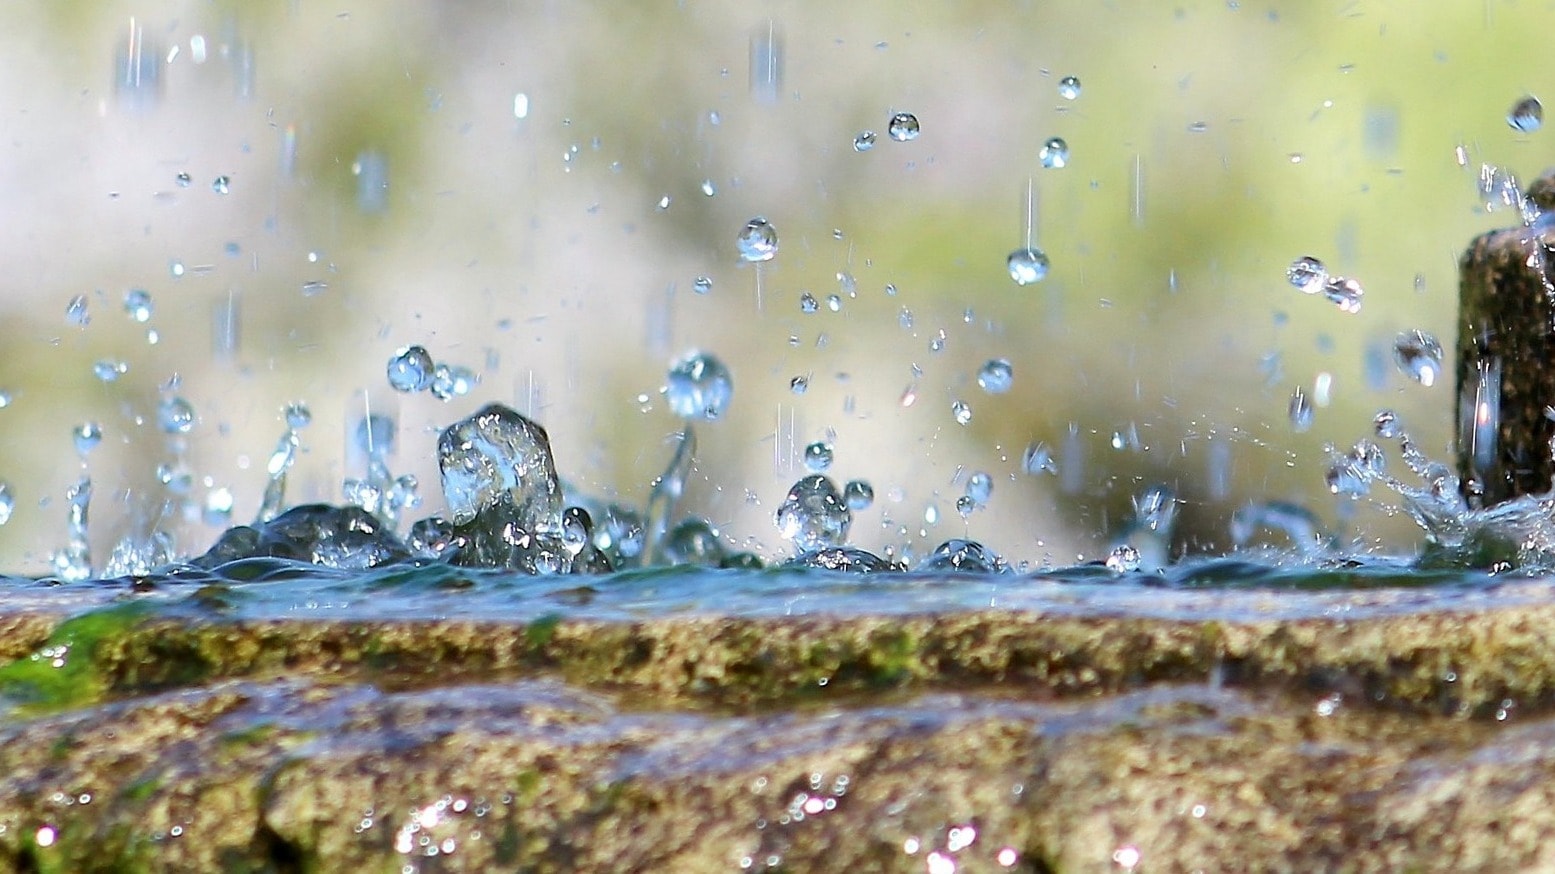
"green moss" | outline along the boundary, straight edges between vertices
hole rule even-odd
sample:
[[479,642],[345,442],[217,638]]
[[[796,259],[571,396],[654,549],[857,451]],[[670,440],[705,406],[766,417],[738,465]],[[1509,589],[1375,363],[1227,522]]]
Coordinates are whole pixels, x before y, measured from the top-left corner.
[[84,705],[100,699],[109,687],[98,660],[99,648],[104,642],[120,638],[141,624],[151,611],[144,603],[130,603],[88,613],[68,620],[57,627],[39,651],[0,667],[0,696],[16,701],[31,712],[43,712]]
[[527,625],[524,630],[525,643],[533,650],[543,649],[552,639],[561,620],[560,614],[548,614],[537,619]]

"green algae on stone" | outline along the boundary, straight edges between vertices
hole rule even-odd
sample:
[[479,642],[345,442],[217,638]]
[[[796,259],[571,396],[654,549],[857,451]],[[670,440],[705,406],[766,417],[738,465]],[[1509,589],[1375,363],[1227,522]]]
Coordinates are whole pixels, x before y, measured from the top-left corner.
[[108,689],[108,679],[102,674],[99,648],[143,622],[151,611],[144,603],[130,603],[89,612],[60,623],[36,651],[0,667],[0,700],[7,700],[35,712],[81,705],[98,700]]

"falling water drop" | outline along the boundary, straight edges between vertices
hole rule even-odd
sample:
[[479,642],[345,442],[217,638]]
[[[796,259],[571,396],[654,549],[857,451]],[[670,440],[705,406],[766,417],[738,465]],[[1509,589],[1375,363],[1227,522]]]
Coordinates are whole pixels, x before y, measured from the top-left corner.
[[1058,92],[1060,96],[1067,100],[1075,100],[1081,95],[1082,89],[1081,83],[1079,79],[1071,74],[1062,78],[1058,84]]
[[1006,392],[1011,388],[1013,380],[1013,369],[1011,363],[1005,359],[992,359],[985,363],[978,375],[977,380],[979,386],[986,392],[990,394],[1001,394]]
[[73,440],[77,453],[84,458],[101,443],[103,432],[101,426],[95,422],[87,422],[76,426],[73,430]]
[[807,469],[813,473],[820,473],[829,469],[832,465],[834,458],[834,451],[831,445],[825,442],[819,441],[806,446],[804,452],[804,462]]
[[1443,350],[1439,342],[1433,335],[1417,330],[1397,334],[1393,348],[1394,358],[1399,370],[1411,379],[1427,387],[1433,386],[1441,371],[1443,355]]
[[68,322],[78,327],[85,328],[90,322],[90,316],[86,295],[74,295],[67,304],[66,317]]
[[951,408],[953,417],[957,424],[964,426],[969,424],[972,419],[972,410],[970,406],[963,401],[957,400],[952,403]]
[[990,498],[993,487],[992,478],[988,473],[979,471],[975,473],[968,479],[965,489],[964,496],[970,500],[974,506],[979,508],[987,504]]
[[809,386],[809,380],[807,376],[803,375],[796,375],[790,381],[790,391],[796,395],[804,395]]
[[1521,99],[1512,106],[1508,113],[1506,120],[1510,127],[1522,133],[1531,133],[1536,131],[1542,126],[1543,114],[1542,105],[1538,99],[1530,95]]
[[854,151],[860,153],[870,151],[874,146],[877,138],[875,132],[871,130],[864,130],[855,136],[852,144]]
[[230,193],[230,179],[227,175],[216,176],[212,184],[212,188],[213,192],[219,195],[226,195]]
[[910,141],[918,137],[920,132],[920,123],[914,114],[906,112],[898,112],[891,116],[888,126],[888,134],[890,138],[898,142]]
[[819,303],[815,297],[808,291],[803,291],[800,296],[799,303],[801,312],[808,314],[813,314],[817,312],[819,308]]
[[1063,139],[1058,137],[1052,137],[1045,142],[1039,151],[1039,160],[1044,168],[1055,169],[1066,167],[1069,157],[1069,147]]
[[14,511],[15,502],[9,484],[0,480],[0,526],[5,525],[10,519]]
[[141,323],[147,323],[153,314],[153,306],[151,296],[145,289],[131,289],[126,292],[124,300],[124,310],[134,322]]
[[110,383],[116,381],[127,372],[128,364],[122,360],[114,359],[103,359],[96,362],[93,366],[93,371],[96,378],[105,383]]
[[433,370],[429,391],[432,395],[440,400],[446,401],[469,394],[479,381],[479,377],[470,368],[458,365],[437,364]]
[[1300,433],[1310,430],[1314,418],[1313,406],[1303,389],[1296,387],[1293,392],[1289,403],[1288,412],[1289,420],[1294,431]]
[[1314,294],[1323,290],[1329,278],[1326,268],[1320,260],[1311,256],[1303,256],[1294,260],[1288,268],[1286,274],[1288,282],[1294,287],[1307,294]]
[[774,258],[778,251],[778,239],[776,231],[764,217],[757,216],[748,221],[742,229],[736,240],[740,258],[747,262],[764,262]]
[[1027,247],[1012,252],[1007,259],[1008,272],[1012,280],[1019,286],[1029,285],[1042,281],[1048,273],[1049,261],[1046,255],[1039,249]]
[[698,276],[693,281],[693,291],[700,295],[706,295],[712,290],[713,284],[712,280],[706,276]]
[[844,500],[849,509],[855,511],[861,511],[871,506],[874,500],[874,491],[872,486],[869,482],[862,480],[850,480],[844,486],[843,492]]
[[711,354],[692,351],[673,363],[668,374],[666,393],[672,411],[681,418],[716,420],[724,415],[732,398],[732,382],[729,372],[720,360]]
[[191,404],[182,397],[170,396],[160,402],[158,408],[158,425],[165,434],[188,434],[193,428],[196,421],[196,414]]
[[426,389],[431,385],[435,366],[430,353],[421,345],[413,345],[400,348],[387,364],[387,378],[391,387],[397,391],[408,393],[418,392]]
[[776,513],[776,523],[781,535],[803,551],[841,545],[844,541],[851,523],[851,512],[831,480],[822,474],[809,474],[795,483]]
[[1342,312],[1354,314],[1360,310],[1364,293],[1362,286],[1357,280],[1340,276],[1331,276],[1322,289],[1324,296],[1331,302],[1337,305]]

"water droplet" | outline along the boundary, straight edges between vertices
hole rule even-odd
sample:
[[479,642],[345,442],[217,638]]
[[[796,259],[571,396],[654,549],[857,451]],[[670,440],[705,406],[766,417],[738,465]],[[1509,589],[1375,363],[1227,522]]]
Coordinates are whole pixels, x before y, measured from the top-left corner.
[[410,393],[425,390],[431,385],[435,366],[432,357],[426,349],[418,344],[401,348],[387,363],[387,378],[390,385],[395,391]]
[[819,304],[816,298],[810,292],[806,291],[800,295],[799,301],[801,312],[808,314],[812,314],[818,311]]
[[1080,80],[1072,75],[1062,77],[1058,84],[1058,92],[1060,96],[1067,100],[1075,100],[1082,94],[1082,86]]
[[732,381],[728,370],[719,359],[710,354],[694,351],[686,354],[672,365],[668,375],[666,394],[672,411],[681,418],[716,420],[724,415],[732,398]]
[[1013,251],[1007,258],[1007,266],[1010,277],[1019,287],[1041,282],[1047,274],[1049,267],[1049,258],[1039,249],[1027,247]]
[[510,524],[531,535],[559,535],[561,527],[562,494],[546,432],[542,427],[505,406],[491,404],[444,430],[438,440],[438,460],[448,512],[456,526],[476,521],[479,516],[497,525]]
[[11,517],[14,511],[15,502],[9,484],[0,480],[0,526],[5,525]]
[[1389,409],[1379,410],[1373,421],[1374,432],[1379,438],[1390,439],[1397,437],[1401,434],[1398,417],[1394,411]]
[[95,422],[88,422],[76,426],[73,430],[73,439],[76,451],[83,458],[100,444],[103,434],[101,426]]
[[904,306],[899,313],[898,319],[899,325],[903,330],[911,330],[914,323],[914,317],[912,311],[908,308]]
[[869,482],[862,480],[850,480],[844,485],[843,494],[845,503],[850,510],[861,511],[871,506],[874,500],[874,490]]
[[1433,335],[1417,330],[1397,334],[1393,348],[1395,361],[1400,371],[1413,380],[1427,387],[1433,386],[1441,371],[1443,355],[1443,350],[1438,340]]
[[1133,498],[1132,503],[1136,521],[1141,527],[1163,535],[1170,532],[1178,507],[1174,492],[1168,486],[1156,485],[1148,488]]
[[10,406],[14,399],[12,393],[8,390],[0,389],[0,408],[5,408]]
[[822,474],[810,474],[796,482],[777,511],[776,522],[780,534],[802,551],[842,545],[851,523],[851,512],[831,480]]
[[1105,560],[1105,566],[1115,574],[1119,575],[1139,570],[1140,555],[1137,549],[1130,545],[1124,544],[1113,548]]
[[227,175],[216,176],[212,184],[212,190],[219,195],[226,195],[230,193],[230,179]]
[[712,280],[706,276],[698,276],[693,281],[693,288],[694,292],[700,295],[706,295],[712,290],[713,284]]
[[1506,120],[1510,127],[1522,133],[1531,133],[1536,131],[1542,126],[1543,114],[1542,105],[1538,99],[1528,95],[1515,103],[1509,111]]
[[1044,472],[1057,475],[1057,467],[1050,450],[1045,443],[1039,442],[1028,445],[1022,455],[1022,469],[1028,474],[1035,475]]
[[1039,160],[1044,168],[1054,169],[1066,167],[1069,156],[1069,147],[1063,139],[1058,137],[1052,137],[1046,141],[1039,151]]
[[807,376],[801,375],[793,377],[790,381],[790,389],[793,394],[798,395],[803,395],[807,390],[809,386],[809,381]]
[[186,172],[179,172],[175,177],[175,181],[179,187],[188,188],[192,183],[192,178],[190,174]]
[[723,560],[725,553],[718,530],[705,519],[689,518],[675,526],[666,536],[663,548],[663,558],[668,564],[683,565],[716,566]]
[[830,444],[820,441],[807,445],[804,451],[804,462],[807,469],[814,473],[824,472],[830,468],[834,459],[834,450]]
[[1326,268],[1320,260],[1311,256],[1303,256],[1294,260],[1287,269],[1287,280],[1294,287],[1307,294],[1314,294],[1323,290],[1329,278]]
[[842,305],[842,301],[840,296],[836,294],[828,295],[826,302],[827,308],[832,312],[839,312]]
[[439,399],[444,401],[467,395],[479,381],[478,377],[470,368],[458,365],[437,364],[433,371],[433,376],[429,389],[430,393]]
[[968,479],[965,491],[965,497],[969,498],[975,506],[980,507],[986,504],[991,496],[993,485],[991,476],[985,472],[976,472]]
[[1289,420],[1294,431],[1300,434],[1309,430],[1313,423],[1314,412],[1312,404],[1302,388],[1298,387],[1293,390],[1289,404],[1288,411]]
[[972,419],[972,411],[969,405],[963,401],[957,400],[951,404],[951,410],[954,418],[957,424],[964,426],[969,424]]
[[716,187],[713,181],[709,178],[705,178],[701,184],[701,190],[704,195],[708,197],[712,197],[716,195]]
[[1356,280],[1340,276],[1332,276],[1322,288],[1324,296],[1331,302],[1337,305],[1341,311],[1352,314],[1360,311],[1364,291],[1360,283]]
[[978,375],[977,380],[979,386],[986,392],[990,394],[1001,394],[1006,392],[1011,388],[1013,380],[1013,369],[1011,363],[1005,359],[992,359],[985,363]]
[[68,322],[79,327],[85,328],[90,322],[90,317],[86,295],[74,295],[67,304],[66,317]]
[[[981,544],[975,541],[953,538],[937,546],[915,569],[920,572],[957,572],[990,574],[1000,571],[999,559],[993,555]],[[930,525],[934,523],[926,518]]]
[[140,323],[148,322],[153,313],[153,306],[151,296],[145,289],[131,289],[126,292],[124,300],[124,307],[125,311],[133,321]]
[[287,405],[282,412],[289,428],[294,429],[302,429],[310,424],[312,417],[311,411],[303,402],[294,402]]
[[853,148],[855,152],[867,152],[873,148],[877,138],[875,132],[871,130],[864,130],[855,136],[853,143]]
[[112,383],[127,372],[128,367],[127,363],[121,360],[109,359],[104,359],[94,363],[93,370],[95,377],[105,383]]
[[737,246],[741,260],[754,263],[771,260],[777,254],[779,242],[776,231],[764,217],[759,216],[747,221],[737,238]]
[[158,407],[158,423],[161,430],[168,434],[188,434],[194,426],[196,419],[195,411],[190,403],[181,397],[173,396],[162,399]]
[[591,517],[586,509],[571,505],[564,510],[561,523],[561,534],[563,545],[571,555],[576,556],[591,542],[593,526]]
[[891,117],[888,126],[888,134],[894,141],[903,142],[915,139],[920,134],[920,124],[915,115],[905,112],[898,112]]
[[851,298],[857,298],[857,283],[855,278],[849,271],[839,271],[836,274],[840,292]]

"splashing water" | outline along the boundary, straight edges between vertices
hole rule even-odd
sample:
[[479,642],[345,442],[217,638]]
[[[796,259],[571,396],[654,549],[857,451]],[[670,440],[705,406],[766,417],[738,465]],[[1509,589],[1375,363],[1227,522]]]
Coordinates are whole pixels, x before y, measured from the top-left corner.
[[1007,269],[1012,280],[1019,286],[1026,286],[1040,282],[1046,277],[1049,267],[1049,258],[1039,249],[1027,247],[1012,252],[1007,258]]
[[888,123],[887,131],[891,139],[901,143],[916,139],[919,135],[921,130],[919,121],[914,114],[906,112],[899,112],[892,115]]
[[764,217],[759,216],[749,220],[741,230],[736,240],[739,257],[746,262],[756,263],[772,260],[778,253],[779,242],[776,230]]
[[732,380],[728,370],[716,356],[698,351],[687,353],[670,366],[665,392],[672,411],[681,418],[690,420],[701,419],[716,421],[724,416],[732,399]]

